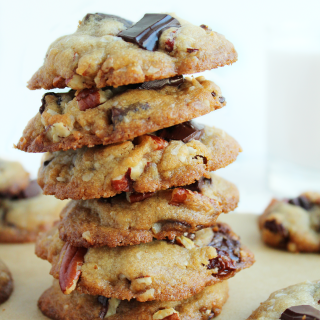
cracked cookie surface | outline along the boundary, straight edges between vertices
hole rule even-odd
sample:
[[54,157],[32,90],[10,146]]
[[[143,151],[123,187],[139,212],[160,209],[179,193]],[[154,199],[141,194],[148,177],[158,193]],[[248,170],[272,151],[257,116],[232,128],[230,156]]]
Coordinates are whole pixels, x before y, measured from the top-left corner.
[[222,35],[203,25],[201,27],[195,26],[177,17],[182,27],[172,27],[163,31],[159,39],[159,45],[156,51],[142,50],[138,45],[124,41],[118,34],[129,27],[127,23],[116,18],[101,14],[90,14],[85,17],[74,34],[61,37],[51,44],[47,52],[43,66],[34,74],[28,84],[29,89],[48,89],[69,87],[78,90],[95,86],[99,88],[110,86],[116,87],[133,83],[138,83],[171,77],[176,75],[191,74],[231,64],[237,60],[237,54],[232,44]]
[[44,157],[38,175],[38,183],[43,189],[45,194],[55,195],[59,199],[71,198],[77,200],[82,199],[107,198],[125,191],[144,193],[167,189],[174,186],[181,186],[194,183],[203,176],[210,178],[209,172],[226,166],[234,161],[241,150],[239,144],[222,130],[212,127],[205,126],[204,133],[199,140],[192,140],[186,143],[182,141],[174,140],[169,142],[151,135],[144,135],[132,142],[128,141],[119,144],[59,152],[48,154]]
[[0,304],[1,304],[8,300],[13,290],[13,281],[12,276],[9,270],[5,264],[3,263],[1,259],[0,260]]
[[198,182],[190,186],[162,191],[152,194],[122,194],[112,198],[95,200],[71,201],[64,209],[61,214],[61,221],[59,229],[61,239],[77,247],[92,247],[107,246],[111,247],[133,245],[150,242],[155,238],[159,240],[164,239],[172,240],[177,236],[196,231],[214,224],[220,213],[227,213],[235,209],[239,200],[239,194],[235,185],[211,173],[209,179],[202,179]]
[[53,228],[50,232],[42,234],[38,239],[36,247],[36,254],[41,258],[46,259],[52,263],[51,275],[63,282],[67,279],[61,273],[61,266],[65,266],[68,248],[77,253],[78,249],[82,251],[82,261],[76,261],[78,266],[82,262],[81,273],[72,287],[83,293],[116,298],[123,300],[136,299],[141,302],[154,300],[169,301],[186,299],[202,290],[206,287],[231,277],[241,270],[252,265],[254,261],[253,254],[241,245],[239,239],[226,224],[219,223],[212,228],[207,228],[212,237],[202,237],[203,233],[199,231],[193,236],[189,234],[189,238],[182,236],[170,242],[156,240],[146,244],[131,246],[111,248],[107,247],[91,248],[87,250],[73,247],[59,239],[58,227]]
[[[52,319],[59,320],[76,320],[80,319],[87,320],[100,320],[105,312],[107,320],[134,320],[138,319],[149,320],[153,320],[153,314],[159,315],[162,320],[161,314],[164,316],[176,313],[179,317],[173,319],[182,320],[207,320],[219,315],[228,297],[228,286],[227,281],[221,282],[207,287],[202,291],[195,295],[187,299],[179,301],[155,301],[142,303],[133,300],[129,301],[121,300],[116,308],[110,308],[109,315],[103,308],[103,304],[99,302],[99,296],[94,296],[73,292],[69,295],[65,295],[61,292],[58,280],[54,280],[53,285],[41,295],[38,305],[43,314]],[[106,306],[113,305],[113,301],[107,299]]]
[[104,145],[129,140],[141,135],[159,130],[206,114],[222,107],[226,104],[225,100],[222,96],[220,88],[211,81],[207,80],[203,77],[195,78],[186,78],[183,83],[178,86],[174,85],[166,85],[162,88],[149,90],[141,88],[133,89],[129,86],[115,89],[110,87],[100,90],[96,89],[84,90],[77,92],[72,91],[68,93],[47,93],[43,98],[39,113],[28,123],[17,145],[18,149],[29,152],[40,152],[66,150],[80,148],[84,146]]
[[259,224],[263,241],[270,246],[279,248],[294,252],[320,252],[320,194],[315,192],[307,192],[296,198],[282,201],[274,199],[271,202],[259,219]]
[[[319,303],[320,297],[320,281],[314,281],[312,282],[308,281],[303,283],[298,284],[273,292],[267,300],[261,303],[260,307],[254,311],[250,317],[246,320],[274,320],[279,319],[283,312],[288,308],[304,305],[305,306],[309,306],[316,309],[318,312],[318,317],[306,318],[309,319],[319,319],[320,311],[320,307]],[[305,319],[301,313],[299,318],[297,313],[295,318],[280,318],[283,319]]]

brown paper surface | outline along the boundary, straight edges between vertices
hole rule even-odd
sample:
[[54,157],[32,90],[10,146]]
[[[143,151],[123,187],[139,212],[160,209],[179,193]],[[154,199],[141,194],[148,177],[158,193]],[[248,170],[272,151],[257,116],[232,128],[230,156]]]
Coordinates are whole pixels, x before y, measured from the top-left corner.
[[[243,214],[231,214],[222,216],[220,220],[229,223],[235,232],[241,236],[242,242],[254,252],[257,261],[254,266],[246,270],[242,271],[229,281],[230,289],[230,297],[220,316],[214,319],[221,320],[244,320],[274,291],[290,285],[308,280],[315,280],[320,279],[319,265],[320,259],[320,254],[294,254],[266,247],[261,241],[257,225],[257,215]],[[0,306],[0,320],[12,319],[27,320],[42,320],[46,319],[37,308],[37,300],[43,291],[51,285],[52,278],[49,274],[50,264],[34,256],[34,244],[28,244],[24,245],[0,245],[0,258],[5,262],[12,272],[15,283],[15,289],[10,299]]]

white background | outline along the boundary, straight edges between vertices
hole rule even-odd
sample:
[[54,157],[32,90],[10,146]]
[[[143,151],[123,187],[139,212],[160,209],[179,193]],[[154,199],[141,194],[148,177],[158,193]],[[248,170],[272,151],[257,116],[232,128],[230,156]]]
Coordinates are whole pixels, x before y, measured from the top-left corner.
[[271,195],[267,188],[266,165],[268,159],[266,121],[267,99],[272,93],[267,91],[267,78],[266,54],[270,37],[268,29],[285,25],[304,24],[310,28],[319,28],[320,1],[271,0],[267,1],[253,0],[194,1],[180,0],[142,1],[62,0],[48,1],[44,0],[8,1],[0,0],[0,86],[1,90],[0,143],[1,148],[0,157],[20,160],[31,173],[36,176],[41,154],[28,154],[13,149],[13,144],[17,143],[26,124],[38,111],[44,90],[30,91],[26,88],[26,83],[32,75],[41,65],[47,48],[52,41],[62,35],[75,32],[78,22],[87,13],[101,12],[119,15],[133,21],[137,21],[146,13],[173,12],[196,25],[205,24],[222,34],[234,44],[239,56],[239,61],[231,66],[205,72],[205,76],[218,84],[227,100],[227,107],[201,118],[201,122],[222,128],[237,139],[244,149],[237,162],[219,172],[238,185],[241,192],[242,200],[238,210],[260,212],[267,203]]

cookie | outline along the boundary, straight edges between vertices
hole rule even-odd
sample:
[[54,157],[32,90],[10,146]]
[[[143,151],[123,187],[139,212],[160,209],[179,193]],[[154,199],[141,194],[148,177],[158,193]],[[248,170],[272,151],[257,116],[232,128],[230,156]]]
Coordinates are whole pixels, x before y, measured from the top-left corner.
[[0,259],[0,304],[1,304],[8,300],[13,290],[13,281],[12,276],[9,270],[5,264]]
[[19,194],[22,190],[26,188],[29,183],[29,175],[24,169],[22,165],[18,162],[8,161],[0,159],[0,199],[6,197],[13,197]]
[[144,244],[116,248],[104,247],[86,249],[73,246],[60,240],[57,226],[50,231],[39,236],[36,247],[36,254],[52,263],[51,274],[60,281],[61,290],[67,294],[72,292],[76,288],[79,292],[95,295],[100,295],[125,300],[136,299],[141,302],[154,300],[167,301],[183,300],[195,295],[206,287],[231,277],[241,270],[252,265],[254,261],[253,254],[241,245],[238,236],[234,234],[227,225],[219,223],[211,229],[184,236],[177,237],[171,242],[157,240]]
[[131,301],[119,300],[114,298],[110,299],[100,296],[94,296],[73,292],[69,295],[65,295],[61,292],[58,280],[54,280],[53,285],[42,294],[38,302],[38,306],[44,315],[52,319],[59,320],[76,320],[80,319],[87,320],[99,320],[105,318],[109,320],[135,320],[139,319],[148,320],[158,319],[171,320],[205,320],[212,319],[220,314],[222,308],[228,297],[228,286],[227,281],[221,282],[214,285],[206,287],[204,290],[189,298],[181,301],[155,301],[142,303],[132,300]]
[[34,242],[36,239],[39,232],[42,231],[49,230],[55,221],[59,219],[59,214],[68,201],[60,201],[51,196],[46,196],[42,194],[38,195],[16,200],[6,199],[0,199],[0,243],[11,243]]
[[[146,40],[158,44],[153,52],[146,47],[142,48],[139,44],[130,42],[136,37],[126,36],[126,32],[131,32],[130,25],[120,17],[97,13],[99,14],[87,14],[80,23],[77,31],[73,34],[61,37],[51,44],[47,52],[43,65],[33,76],[28,84],[28,89],[48,89],[69,87],[76,90],[95,87],[100,88],[111,86],[116,87],[124,85],[162,79],[178,75],[195,73],[231,64],[237,60],[237,54],[232,44],[222,35],[211,30],[208,26],[202,25],[198,27],[173,15],[169,16],[165,14],[160,17],[175,20],[177,26],[163,25],[164,29],[149,29],[157,32]],[[157,17],[150,20],[157,21]]]
[[59,229],[61,239],[76,247],[92,247],[107,246],[111,247],[133,245],[150,242],[155,238],[159,240],[164,239],[173,240],[175,237],[214,225],[220,213],[226,213],[235,209],[239,200],[239,194],[235,185],[211,173],[211,179],[202,179],[195,183],[184,188],[178,188],[146,194],[128,193],[105,199],[80,201],[71,201],[64,209],[61,214],[61,221]]
[[80,91],[71,91],[67,93],[46,93],[43,97],[39,112],[27,125],[17,146],[18,149],[29,152],[38,152],[66,150],[80,148],[84,146],[104,145],[123,141],[189,120],[223,107],[226,103],[219,87],[203,77],[189,78],[180,77],[156,81],[142,84],[138,86],[126,86],[118,88],[107,87],[102,89],[87,89]]
[[261,303],[260,307],[254,311],[250,317],[246,320],[264,320],[262,319],[274,320],[278,319],[287,320],[301,319],[308,320],[320,320],[320,306],[319,302],[320,298],[320,281],[314,281],[312,282],[308,281],[303,283],[297,284],[277,291],[271,294],[269,298],[265,302]]
[[297,198],[283,201],[273,199],[263,214],[259,219],[259,223],[263,241],[270,246],[279,248],[294,252],[320,252],[320,193],[310,192],[301,195]]
[[[163,130],[158,133],[169,141],[153,135],[144,135],[134,140],[108,146],[97,146],[93,148],[84,148],[76,150],[61,151],[49,154],[44,157],[38,175],[38,182],[45,194],[55,195],[59,199],[70,198],[74,200],[111,197],[124,191],[144,193],[167,189],[171,187],[192,184],[203,176],[210,178],[209,172],[226,166],[235,160],[241,148],[235,140],[220,129],[205,126],[197,137],[190,136],[188,131],[185,139],[179,136],[181,125]],[[173,137],[173,128],[178,128],[177,136]],[[176,139],[181,139],[185,141],[177,140],[170,140],[171,136]]]

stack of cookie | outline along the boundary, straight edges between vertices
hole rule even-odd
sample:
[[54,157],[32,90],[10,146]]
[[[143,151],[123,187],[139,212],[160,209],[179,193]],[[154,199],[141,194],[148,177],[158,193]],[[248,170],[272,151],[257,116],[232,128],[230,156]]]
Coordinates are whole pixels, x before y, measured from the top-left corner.
[[105,14],[87,14],[74,34],[60,38],[50,46],[43,65],[29,82],[29,89],[72,88],[68,93],[45,93],[39,112],[28,124],[16,148],[29,152],[50,152],[44,155],[37,181],[46,193],[61,199],[74,199],[62,210],[60,222],[50,231],[39,236],[36,248],[37,255],[52,264],[51,274],[58,280],[40,297],[39,306],[44,314],[53,319],[167,319],[211,319],[219,314],[228,296],[227,279],[253,263],[253,255],[242,246],[238,238],[227,225],[215,222],[219,215],[233,210],[238,204],[238,190],[233,184],[211,173],[233,162],[241,150],[237,142],[220,129],[200,125],[191,119],[223,107],[226,103],[218,86],[202,77],[189,78],[182,75],[206,70],[233,63],[238,58],[233,45],[222,36],[204,25],[197,27],[172,15],[162,14],[147,14],[136,24],[119,17]]

